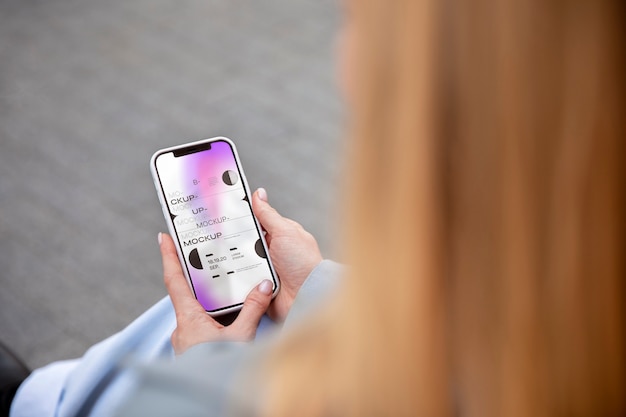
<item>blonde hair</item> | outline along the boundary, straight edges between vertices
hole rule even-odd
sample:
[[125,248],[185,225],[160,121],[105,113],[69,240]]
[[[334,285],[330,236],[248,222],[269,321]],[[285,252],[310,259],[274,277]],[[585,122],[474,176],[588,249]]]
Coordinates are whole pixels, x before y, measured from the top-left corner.
[[356,36],[353,112],[344,222],[344,250],[351,270],[333,305],[284,342],[269,359],[263,379],[269,388],[264,397],[264,413],[269,416],[397,416],[410,415],[443,416],[459,414],[470,416],[622,415],[626,414],[624,291],[624,112],[624,39],[618,31],[624,24],[620,1],[481,0],[371,0],[352,2],[350,17]]

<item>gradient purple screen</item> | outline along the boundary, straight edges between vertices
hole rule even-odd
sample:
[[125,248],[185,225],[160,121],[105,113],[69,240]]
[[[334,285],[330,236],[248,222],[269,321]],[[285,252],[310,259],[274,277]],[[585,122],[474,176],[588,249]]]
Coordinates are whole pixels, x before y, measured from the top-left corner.
[[156,159],[156,167],[168,212],[184,261],[184,265],[197,299],[207,311],[214,312],[241,304],[252,288],[264,279],[269,279],[276,283],[260,237],[260,232],[253,217],[242,173],[230,144],[222,139],[211,143],[210,149],[175,157],[173,152],[161,153]]

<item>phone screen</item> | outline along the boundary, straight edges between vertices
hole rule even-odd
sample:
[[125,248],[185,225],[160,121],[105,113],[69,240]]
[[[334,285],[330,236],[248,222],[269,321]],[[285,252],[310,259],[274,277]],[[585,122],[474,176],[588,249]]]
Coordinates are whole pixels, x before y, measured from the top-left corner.
[[153,168],[156,172],[157,187],[161,187],[165,215],[171,220],[170,228],[178,245],[180,257],[197,300],[210,314],[239,307],[252,288],[265,279],[271,279],[276,290],[277,283],[270,261],[267,256],[260,229],[253,215],[245,179],[232,143],[224,139],[156,152],[153,158]]

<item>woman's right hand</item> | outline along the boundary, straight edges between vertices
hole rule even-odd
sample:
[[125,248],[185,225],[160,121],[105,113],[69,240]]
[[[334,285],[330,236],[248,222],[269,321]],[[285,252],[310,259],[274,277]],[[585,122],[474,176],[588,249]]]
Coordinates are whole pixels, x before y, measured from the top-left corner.
[[301,286],[311,272],[323,259],[315,238],[298,223],[290,219],[282,217],[274,208],[269,205],[266,191],[261,187],[253,194],[252,203],[254,213],[267,233],[266,238],[270,257],[281,282],[281,289],[270,306],[268,313],[274,321],[284,321]]

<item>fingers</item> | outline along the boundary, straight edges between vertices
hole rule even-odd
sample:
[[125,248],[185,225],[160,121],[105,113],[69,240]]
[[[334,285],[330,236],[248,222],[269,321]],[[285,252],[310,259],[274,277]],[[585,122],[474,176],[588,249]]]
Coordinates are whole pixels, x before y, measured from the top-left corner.
[[269,202],[268,201],[267,191],[263,188],[258,188],[256,192],[256,193],[261,200],[265,202]]
[[176,313],[177,327],[171,337],[172,346],[177,354],[184,352],[190,347],[200,343],[204,343],[219,340],[246,341],[252,340],[256,334],[256,329],[262,316],[268,308],[272,298],[273,283],[269,280],[265,280],[258,285],[249,293],[237,318],[230,326],[225,327],[209,316],[195,298],[183,273],[172,238],[166,234],[159,234],[159,241],[163,264],[164,281]]
[[252,204],[254,213],[257,218],[265,230],[271,235],[276,230],[284,225],[286,219],[279,214],[267,201],[267,193],[263,188],[259,188],[256,192],[253,193]]
[[205,311],[196,300],[185,278],[177,255],[175,246],[171,237],[167,234],[163,233],[159,235],[160,248],[163,264],[164,281],[177,315],[195,312],[199,310]]
[[251,291],[246,298],[241,311],[236,320],[232,323],[230,327],[244,338],[250,340],[254,338],[260,319],[267,310],[272,299],[273,283],[268,279],[264,280]]

